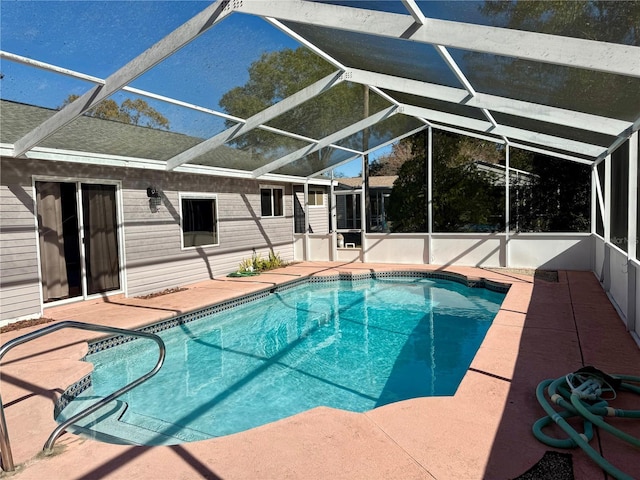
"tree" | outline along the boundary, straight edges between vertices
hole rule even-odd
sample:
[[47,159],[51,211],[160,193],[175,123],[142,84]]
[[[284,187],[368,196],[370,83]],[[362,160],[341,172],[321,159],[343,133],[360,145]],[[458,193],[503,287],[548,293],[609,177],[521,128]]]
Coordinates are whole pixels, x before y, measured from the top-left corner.
[[590,180],[591,172],[589,166],[569,161],[557,159],[544,155],[512,149],[512,167],[530,172],[530,181],[512,187],[512,201],[511,218],[513,231],[536,232],[588,232],[590,225],[590,205],[591,201],[590,190],[591,185]]
[[[491,142],[435,130],[433,134],[433,225],[435,231],[492,231],[504,228],[504,188],[498,171],[493,173],[490,165],[499,163],[504,157],[501,146]],[[427,232],[427,206],[426,131],[402,140],[405,145],[401,151],[411,150],[410,158],[401,165],[390,199],[389,218],[394,232]],[[489,168],[482,169],[479,162],[489,164]]]
[[408,158],[403,162],[398,171],[398,177],[394,184],[389,201],[388,214],[392,232],[427,232],[427,182],[426,141],[426,133],[422,132],[402,140],[403,147],[397,150],[408,154]]
[[408,142],[399,141],[392,145],[392,149],[389,154],[379,157],[370,164],[370,176],[387,176],[398,175],[398,173],[404,163],[413,157],[410,143]]
[[[168,119],[153,108],[149,106],[147,102],[141,99],[125,99],[120,106],[113,99],[106,99],[101,102],[95,107],[85,113],[85,115],[97,118],[116,121],[134,125],[138,125],[167,130],[170,128]],[[60,108],[62,108],[79,98],[78,95],[71,94],[65,100]]]
[[[578,68],[572,68],[491,55],[470,53],[464,57],[466,71],[471,73],[470,81],[480,90],[533,102],[634,121],[637,116],[637,92],[640,87],[639,79]],[[485,1],[478,9],[490,19],[498,19],[498,25],[511,29],[522,30],[615,43],[634,45],[640,44],[640,2],[620,0],[612,1],[501,1]],[[557,48],[563,48],[560,42]],[[630,62],[637,60],[630,58]]]
[[[233,88],[221,97],[220,106],[229,114],[243,118],[247,118],[288,97],[335,71],[335,68],[305,47],[265,53],[249,67],[249,80],[242,86]],[[388,102],[377,95],[371,94],[367,106],[365,88],[361,85],[348,82],[341,83],[270,121],[266,125],[315,139],[320,139],[365,118],[367,110],[371,115],[389,106]],[[259,129],[255,129],[231,141],[238,148],[251,151],[257,164],[265,164],[308,145],[307,142]],[[307,175],[325,169],[334,163],[330,149],[323,149],[306,157],[303,165],[292,164],[280,170],[287,173]],[[368,137],[361,131],[339,142],[343,146],[362,151]],[[376,135],[383,136],[391,126],[383,122],[369,128],[369,139]],[[234,121],[227,121],[228,126],[234,125]]]
[[640,4],[634,0],[618,0],[614,2],[606,0],[570,1],[519,2],[498,0],[487,0],[480,8],[481,12],[492,17],[504,19],[507,27],[514,29],[589,39],[608,42],[635,45],[640,44]]

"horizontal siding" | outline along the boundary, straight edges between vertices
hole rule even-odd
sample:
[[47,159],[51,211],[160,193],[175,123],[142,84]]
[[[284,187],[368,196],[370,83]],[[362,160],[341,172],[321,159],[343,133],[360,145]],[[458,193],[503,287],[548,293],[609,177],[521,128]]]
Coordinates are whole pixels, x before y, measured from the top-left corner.
[[35,290],[28,285],[24,285],[25,286],[7,287],[2,289],[2,293],[0,297],[3,301],[2,306],[3,310],[9,306],[3,302],[6,301],[19,306],[20,303],[39,302],[40,296],[40,290]]
[[5,258],[9,259],[14,256],[17,258],[21,258],[27,256],[36,255],[36,242],[24,243],[20,243],[18,244],[14,241],[0,241],[0,248],[1,250],[0,255]]
[[0,233],[2,236],[0,239],[0,244],[3,249],[12,247],[29,246],[29,248],[33,248],[37,241],[37,230],[32,226],[29,230],[27,227],[21,228],[17,231],[11,228],[12,227],[0,229]]
[[38,289],[34,289],[31,285],[20,286],[22,287],[10,288],[3,287],[0,291],[0,306],[2,317],[0,320],[9,320],[14,318],[25,317],[31,315],[36,315],[41,312],[40,299],[40,293]]
[[10,268],[2,271],[0,278],[0,283],[3,285],[36,281],[38,280],[38,271],[37,266],[33,265],[20,267],[13,266]]
[[[127,269],[127,292],[131,297],[201,281],[236,270],[242,260],[251,256],[254,249],[267,252],[270,246],[284,258],[282,252],[289,257],[293,258],[292,237],[293,229],[291,191],[290,187],[285,187],[285,217],[260,219],[259,182],[246,180],[209,177],[204,180],[197,176],[166,173],[163,178],[153,184],[160,191],[161,201],[156,210],[149,207],[146,191],[149,182],[136,177],[137,172],[132,172],[123,185],[123,204]],[[216,194],[218,210],[219,245],[202,247],[197,249],[181,249],[180,207],[180,193],[195,193]]]
[[[171,261],[144,266],[134,267],[128,273],[128,278],[131,283],[128,292],[130,296],[138,296],[178,286],[192,284],[237,270],[242,260],[251,257],[253,251],[239,251],[232,254],[221,254],[204,258],[200,257],[187,260]],[[276,251],[283,261],[289,262],[293,260],[293,248],[291,243]],[[268,250],[264,252],[257,251],[262,257],[267,258]]]
[[21,256],[15,259],[11,259],[0,256],[0,275],[4,275],[8,271],[13,268],[20,268],[29,267],[38,268],[38,263],[36,257]]
[[309,218],[309,223],[313,233],[318,234],[325,234],[329,232],[329,214],[326,205],[327,205],[325,200],[325,206],[321,207],[310,207],[308,212]]
[[[39,312],[41,308],[37,258],[38,239],[34,218],[33,175],[92,181],[99,180],[121,182],[120,197],[121,242],[127,264],[125,268],[128,295],[135,296],[200,281],[236,270],[243,259],[250,258],[254,250],[266,257],[271,247],[285,261],[293,261],[293,205],[290,186],[285,184],[285,217],[260,218],[260,182],[252,180],[205,176],[181,173],[21,159],[2,159],[3,173],[0,188],[0,266],[2,270],[2,319],[22,317]],[[194,193],[215,194],[218,200],[219,246],[181,250],[180,208],[180,193]],[[147,196],[146,190],[150,186],[156,187],[161,195],[159,205],[153,204]]]
[[[11,164],[2,159],[2,183],[0,187],[0,321],[35,315],[41,313],[40,298],[40,288],[37,259],[37,232],[33,211],[33,190],[31,177],[11,168]],[[8,184],[6,180],[14,180],[14,184]]]

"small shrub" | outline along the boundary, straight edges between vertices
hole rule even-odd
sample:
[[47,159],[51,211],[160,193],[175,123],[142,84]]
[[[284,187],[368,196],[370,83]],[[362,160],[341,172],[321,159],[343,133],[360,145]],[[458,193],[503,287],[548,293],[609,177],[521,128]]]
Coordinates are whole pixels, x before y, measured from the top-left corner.
[[242,260],[239,266],[238,273],[257,273],[285,266],[285,262],[281,259],[279,255],[270,250],[268,258],[262,258],[260,254],[254,253],[251,258]]

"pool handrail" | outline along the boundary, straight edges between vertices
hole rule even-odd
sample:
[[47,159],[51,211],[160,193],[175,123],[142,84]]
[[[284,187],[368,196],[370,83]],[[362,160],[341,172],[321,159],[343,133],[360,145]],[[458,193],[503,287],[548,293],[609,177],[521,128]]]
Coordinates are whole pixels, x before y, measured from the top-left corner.
[[[113,334],[151,339],[157,343],[159,348],[159,358],[154,368],[144,375],[133,381],[78,413],[59,425],[51,434],[43,447],[43,451],[50,453],[56,440],[68,426],[87,416],[128,391],[146,381],[157,373],[163,365],[166,353],[166,348],[162,339],[157,334],[136,330],[132,330],[100,325],[90,324],[74,321],[62,321],[55,324],[21,336],[9,341],[0,348],[0,362],[8,351],[17,346],[32,340],[65,328],[74,328]],[[15,470],[2,402],[0,397],[0,459],[2,463],[2,470],[9,472]]]

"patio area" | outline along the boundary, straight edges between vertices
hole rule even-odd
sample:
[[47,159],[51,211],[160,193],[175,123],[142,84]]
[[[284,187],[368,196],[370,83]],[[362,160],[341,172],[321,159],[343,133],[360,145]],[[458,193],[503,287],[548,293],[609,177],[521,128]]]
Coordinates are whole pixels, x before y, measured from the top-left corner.
[[[347,272],[397,270],[440,270],[511,284],[511,288],[455,396],[419,398],[387,405],[365,413],[346,412],[322,407],[245,432],[200,442],[164,447],[140,447],[107,444],[65,433],[57,442],[54,456],[44,457],[38,453],[56,424],[53,419],[53,403],[66,387],[90,372],[90,365],[81,361],[87,350],[86,340],[100,335],[87,332],[66,329],[13,349],[3,360],[1,388],[16,473],[1,476],[23,479],[130,479],[284,479],[515,479],[534,466],[550,448],[534,439],[530,426],[544,414],[535,397],[535,387],[544,379],[557,378],[590,364],[608,373],[640,376],[640,351],[592,271],[559,271],[557,283],[509,271],[452,266],[344,263],[332,262],[300,262],[253,277],[239,278],[220,277],[187,286],[184,290],[148,298],[109,297],[46,309],[44,317],[59,320],[73,320],[133,329],[302,277]],[[602,430],[590,444],[615,466],[633,477],[640,477],[640,451]],[[569,454],[575,479],[608,478],[580,449],[556,451]],[[640,422],[614,418],[610,423],[639,438]],[[611,406],[637,409],[637,400],[621,393]],[[40,327],[34,326],[1,334],[3,343]],[[559,466],[533,478],[569,478]]]

